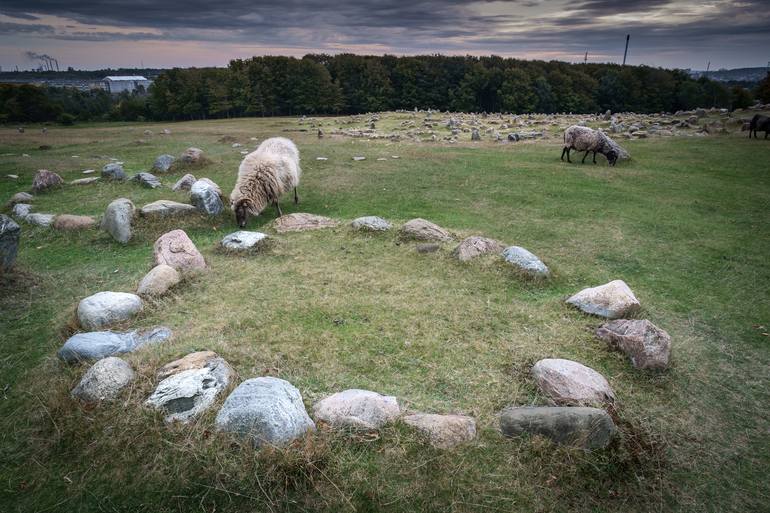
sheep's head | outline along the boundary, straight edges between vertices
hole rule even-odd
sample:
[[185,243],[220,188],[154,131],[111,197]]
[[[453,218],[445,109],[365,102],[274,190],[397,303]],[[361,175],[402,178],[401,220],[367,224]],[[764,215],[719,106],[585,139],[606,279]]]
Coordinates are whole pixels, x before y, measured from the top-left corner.
[[240,228],[244,228],[247,223],[249,215],[253,209],[252,205],[250,204],[250,200],[246,199],[241,199],[231,205],[231,207],[235,214],[237,223]]
[[611,149],[606,153],[606,157],[610,166],[614,166],[616,163],[618,159],[618,154],[615,150]]

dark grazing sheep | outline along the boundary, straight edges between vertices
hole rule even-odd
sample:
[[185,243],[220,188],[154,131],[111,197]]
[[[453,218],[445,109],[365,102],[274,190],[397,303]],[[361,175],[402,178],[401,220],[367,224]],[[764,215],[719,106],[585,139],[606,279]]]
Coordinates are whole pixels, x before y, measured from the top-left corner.
[[754,138],[758,138],[757,135],[757,131],[765,131],[765,140],[768,136],[768,131],[770,131],[770,117],[759,114],[756,114],[752,119],[749,126],[749,138],[751,138],[753,131]]

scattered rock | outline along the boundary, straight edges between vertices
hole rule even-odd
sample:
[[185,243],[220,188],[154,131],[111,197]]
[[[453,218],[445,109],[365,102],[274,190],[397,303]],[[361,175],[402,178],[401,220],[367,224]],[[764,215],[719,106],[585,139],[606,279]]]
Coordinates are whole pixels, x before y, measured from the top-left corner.
[[126,174],[123,168],[122,164],[114,162],[105,165],[102,170],[101,176],[107,179],[114,180],[126,180]]
[[97,171],[93,169],[83,170],[82,174],[92,174],[96,172]]
[[433,241],[444,242],[451,241],[452,237],[447,231],[435,224],[426,220],[420,218],[416,218],[409,221],[401,227],[400,234],[405,238],[426,241]]
[[550,274],[548,269],[539,258],[524,248],[516,246],[510,246],[503,251],[502,255],[505,261],[519,269],[531,275],[541,277],[546,277]]
[[186,174],[178,180],[171,189],[176,192],[179,191],[189,191],[194,183],[196,182],[196,178],[191,174]]
[[668,367],[670,353],[671,339],[668,333],[647,320],[613,320],[600,326],[596,331],[596,335],[624,353],[629,357],[634,367],[640,369],[664,369]]
[[64,182],[61,176],[56,173],[44,169],[38,171],[35,175],[33,179],[32,189],[35,193],[39,193],[48,190],[52,188],[61,186]]
[[[145,404],[166,412],[165,422],[179,421],[184,423],[191,420],[211,406],[220,392],[227,388],[234,372],[224,359],[215,355],[205,359],[204,365],[174,372],[160,382],[151,396],[146,400]],[[169,365],[177,364],[178,360]]]
[[353,155],[352,160],[357,161],[361,161],[366,160],[366,157],[364,156],[354,156]]
[[385,396],[371,391],[355,389],[350,389],[332,395],[316,403],[313,407],[313,416],[317,422],[324,422],[335,427],[346,427],[360,429],[378,429],[397,418],[400,414],[400,409],[396,398],[392,396]]
[[107,208],[101,222],[101,228],[109,233],[117,241],[125,244],[129,241],[132,235],[132,230],[131,226],[135,211],[135,207],[129,199],[124,198],[120,198],[111,202]]
[[481,139],[481,137],[478,129],[474,128],[472,131],[471,136],[471,140],[474,141],[480,141]]
[[180,161],[186,164],[197,164],[202,163],[203,159],[203,152],[200,148],[190,147],[183,152],[180,157]]
[[98,359],[117,354],[121,354],[135,351],[146,345],[159,343],[171,338],[172,334],[171,330],[165,327],[157,327],[146,330],[136,330],[122,333],[109,331],[101,331],[76,334],[69,338],[58,352],[58,357],[62,360],[69,363],[85,360]]
[[541,359],[532,368],[532,374],[540,391],[546,395],[557,404],[572,405],[584,405],[610,403],[615,401],[615,395],[606,379],[596,371],[582,364],[567,359]]
[[165,264],[174,268],[183,275],[200,270],[205,270],[206,266],[205,260],[194,244],[183,230],[179,229],[168,232],[158,238],[154,244],[153,253],[155,264]]
[[93,228],[96,224],[96,220],[89,216],[84,216],[65,214],[59,214],[55,219],[53,223],[53,227],[58,230],[76,230]]
[[15,174],[8,174],[6,175],[5,175],[7,179],[12,180],[18,180],[19,176]]
[[208,215],[218,215],[225,209],[221,197],[221,190],[214,182],[206,178],[198,179],[191,187],[190,192],[191,203],[201,212]]
[[511,407],[502,411],[500,417],[501,430],[504,435],[510,437],[516,437],[524,434],[544,436],[560,444],[575,446],[588,450],[606,448],[617,430],[610,416],[605,410],[588,407]]
[[473,440],[476,436],[476,422],[472,417],[460,415],[444,415],[419,413],[406,416],[403,419],[404,422],[426,435],[433,446],[442,449],[448,449]]
[[136,293],[141,296],[148,297],[159,297],[165,294],[171,288],[181,281],[181,277],[177,270],[170,266],[163,264],[156,266],[144,276],[137,288]]
[[418,253],[423,254],[435,253],[441,249],[441,245],[434,243],[427,243],[421,244],[416,245],[415,249]]
[[157,157],[154,162],[151,170],[159,173],[163,173],[168,172],[175,160],[176,160],[174,156],[166,154]]
[[28,204],[22,203],[18,203],[13,206],[12,211],[12,216],[18,219],[24,220],[27,216],[31,214],[32,206]]
[[5,206],[8,208],[10,208],[17,204],[22,203],[28,203],[34,200],[34,196],[32,194],[25,192],[18,192],[12,196]]
[[86,178],[76,179],[70,182],[70,185],[85,185],[93,183],[99,180],[99,177],[88,177]]
[[17,254],[21,229],[19,225],[12,219],[4,214],[0,214],[0,271],[5,272],[9,270],[14,266]]
[[128,363],[118,357],[106,357],[93,364],[84,375],[79,383],[71,392],[72,397],[89,404],[105,401],[111,401],[117,398],[122,389],[131,383],[135,377],[135,373]]
[[56,216],[52,214],[36,213],[29,213],[24,219],[27,223],[38,226],[45,227],[50,227],[54,220]]
[[463,240],[453,251],[452,255],[461,261],[467,261],[483,254],[492,253],[500,253],[505,247],[502,243],[496,240],[479,236],[472,236]]
[[268,241],[268,237],[265,233],[250,231],[237,231],[224,237],[221,242],[222,247],[230,251],[243,252],[249,252],[256,251],[264,247]]
[[143,303],[139,296],[130,293],[105,291],[94,294],[81,300],[77,309],[77,315],[81,326],[86,329],[95,330],[133,318],[143,309]]
[[140,215],[144,217],[169,217],[194,213],[197,212],[196,207],[192,205],[168,200],[158,200],[145,205],[140,210]]
[[136,181],[141,185],[145,187],[153,189],[161,187],[161,183],[159,179],[154,175],[150,173],[145,172],[141,172],[134,175],[131,179],[131,181]]
[[279,233],[313,230],[334,227],[338,224],[335,220],[325,217],[307,213],[293,213],[284,215],[274,220],[273,225],[274,229]]
[[183,357],[167,364],[160,368],[157,373],[157,379],[163,380],[171,376],[185,371],[197,369],[219,367],[224,361],[218,354],[212,351],[200,351],[191,353]]
[[261,377],[247,380],[240,384],[228,397],[217,415],[215,423],[218,430],[233,433],[250,438],[256,447],[267,445],[282,446],[297,438],[302,437],[306,432],[315,430],[315,424],[306,412],[300,392],[287,381],[272,377]]
[[567,299],[568,303],[587,313],[613,319],[627,316],[639,310],[641,305],[627,284],[621,280],[615,280],[606,284],[592,288],[587,288]]
[[364,231],[387,231],[392,227],[385,219],[375,216],[363,216],[365,217],[360,217],[352,221],[351,225],[353,229]]

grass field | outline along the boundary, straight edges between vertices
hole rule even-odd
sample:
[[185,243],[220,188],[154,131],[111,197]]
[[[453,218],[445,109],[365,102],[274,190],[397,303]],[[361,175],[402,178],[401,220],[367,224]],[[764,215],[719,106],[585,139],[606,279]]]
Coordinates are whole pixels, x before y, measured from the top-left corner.
[[[399,224],[416,216],[429,219],[461,236],[480,234],[528,248],[552,268],[553,277],[544,283],[521,279],[490,256],[463,265],[450,256],[452,245],[425,256],[391,234],[368,236],[354,233],[344,224],[332,230],[281,235],[272,251],[246,258],[216,252],[216,242],[237,228],[231,215],[160,222],[138,221],[135,237],[124,247],[99,230],[67,233],[24,225],[16,273],[2,278],[0,293],[0,512],[380,511],[624,511],[767,511],[770,507],[770,338],[770,141],[746,139],[742,133],[713,137],[669,137],[623,142],[634,158],[615,167],[561,163],[558,138],[536,143],[394,143],[281,131],[298,127],[296,118],[155,124],[104,124],[40,130],[0,128],[0,177],[18,173],[18,182],[0,178],[0,202],[29,187],[36,169],[56,170],[67,182],[118,157],[129,171],[147,170],[157,155],[200,146],[212,162],[192,174],[209,177],[229,193],[242,155],[219,139],[225,134],[252,148],[251,139],[286,134],[298,143],[304,163],[299,205],[283,202],[284,212],[310,212],[345,220],[376,214]],[[214,349],[234,366],[241,380],[266,374],[285,378],[301,390],[307,407],[327,394],[352,387],[396,395],[405,409],[476,416],[479,439],[449,452],[432,449],[411,429],[398,422],[375,436],[352,436],[321,431],[284,450],[253,450],[248,443],[213,431],[214,407],[191,426],[165,425],[161,415],[141,405],[154,388],[156,368],[191,351]],[[139,377],[118,402],[85,410],[68,396],[87,367],[64,365],[54,355],[71,331],[78,300],[102,290],[131,291],[152,265],[152,242],[172,228],[185,228],[212,269],[151,305],[130,328],[165,324],[175,331],[173,342],[126,355]],[[607,450],[587,453],[538,439],[504,439],[498,432],[497,412],[507,405],[547,404],[530,379],[530,365],[545,356],[575,359],[605,374],[619,398],[616,417],[623,435]],[[672,368],[659,374],[634,370],[622,354],[610,351],[591,332],[602,321],[567,307],[562,300],[573,292],[614,279],[625,279],[644,306],[641,315],[672,334]],[[111,200],[127,196],[138,206],[162,198],[188,202],[186,194],[144,189],[133,183],[67,186],[34,198],[35,212],[100,215]],[[258,231],[277,215],[270,208],[248,226]],[[159,176],[168,187],[186,171]],[[142,135],[169,127],[172,135]]]

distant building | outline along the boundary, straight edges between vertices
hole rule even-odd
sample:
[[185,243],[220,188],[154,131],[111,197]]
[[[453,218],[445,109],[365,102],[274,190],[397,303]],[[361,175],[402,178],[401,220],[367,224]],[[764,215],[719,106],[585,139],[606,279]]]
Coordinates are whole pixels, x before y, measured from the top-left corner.
[[152,82],[143,76],[108,76],[103,79],[103,82],[106,90],[112,94],[117,94],[125,91],[129,92],[133,92],[141,87],[146,91]]

